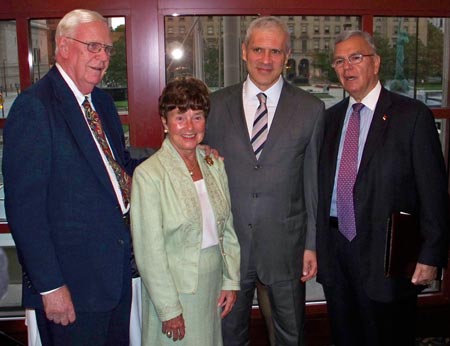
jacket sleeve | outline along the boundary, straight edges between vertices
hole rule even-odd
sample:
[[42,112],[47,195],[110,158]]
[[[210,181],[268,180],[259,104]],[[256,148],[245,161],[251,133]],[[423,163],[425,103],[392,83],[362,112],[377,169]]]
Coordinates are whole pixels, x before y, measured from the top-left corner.
[[45,292],[59,287],[65,284],[53,241],[51,225],[49,219],[49,209],[48,192],[51,181],[52,151],[52,138],[48,111],[42,102],[28,92],[24,92],[16,100],[9,114],[4,133],[3,171],[5,190],[5,206],[8,222],[17,248],[19,260],[23,267],[26,276],[30,279],[33,286],[38,292]]
[[169,268],[169,262],[165,248],[165,243],[163,231],[162,214],[159,182],[146,171],[144,165],[137,168],[133,176],[131,199],[131,226],[135,256],[137,265],[145,288],[150,296],[160,320],[166,321],[176,317],[182,313],[182,307],[180,303],[177,289]]
[[428,109],[425,109],[417,115],[414,131],[414,137],[411,142],[412,144],[412,160],[415,182],[418,194],[419,202],[419,217],[424,240],[418,262],[421,263],[439,267],[446,267],[448,259],[449,229],[448,199],[446,170],[441,147],[437,133],[434,118],[432,114]]
[[318,198],[318,170],[320,150],[323,138],[324,126],[324,105],[321,101],[316,108],[316,119],[311,138],[306,150],[303,176],[304,174],[304,181],[305,201],[307,212],[307,228],[305,249],[316,251],[316,222]]
[[222,290],[240,290],[240,248],[237,236],[236,235],[233,224],[233,217],[231,211],[230,197],[228,185],[228,181],[224,166],[222,161],[216,161],[220,167],[220,176],[222,184],[222,188],[225,194],[230,207],[230,211],[224,225],[222,234],[219,234],[219,240],[223,257],[223,281]]

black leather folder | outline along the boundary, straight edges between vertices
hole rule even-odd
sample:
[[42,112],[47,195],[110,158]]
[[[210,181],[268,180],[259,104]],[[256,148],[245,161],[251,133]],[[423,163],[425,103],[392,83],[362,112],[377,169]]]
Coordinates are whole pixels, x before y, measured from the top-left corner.
[[388,221],[387,228],[387,236],[385,256],[385,277],[396,277],[411,278],[413,275],[423,240],[420,230],[418,219],[413,215],[401,212],[397,212],[392,214]]

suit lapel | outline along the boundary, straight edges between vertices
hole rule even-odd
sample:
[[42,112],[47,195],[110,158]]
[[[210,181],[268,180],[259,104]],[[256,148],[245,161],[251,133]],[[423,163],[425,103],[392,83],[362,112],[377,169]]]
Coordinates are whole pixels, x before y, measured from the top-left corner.
[[110,193],[113,198],[116,198],[111,182],[91,133],[86,123],[76,99],[72,92],[63,79],[55,67],[50,73],[54,86],[56,102],[59,109],[58,114],[61,114],[73,135],[73,137],[78,146],[92,168],[96,176],[104,187]]
[[[331,191],[332,191],[334,184],[340,140],[346,112],[348,105],[349,100],[348,98],[339,104],[334,108],[332,112],[328,111],[327,114],[327,123],[325,135],[325,139],[323,142],[323,147],[322,151],[327,158],[324,164],[328,165],[328,169],[326,170],[329,174],[327,180],[327,186],[329,186]],[[331,193],[330,196],[331,199]]]
[[173,190],[176,195],[172,196],[177,200],[178,205],[186,220],[197,225],[200,230],[202,221],[201,216],[200,202],[198,198],[193,198],[193,196],[197,196],[197,192],[195,186],[192,182],[192,178],[189,174],[183,160],[171,143],[169,139],[166,138],[163,142],[161,149],[157,153],[160,164],[164,169],[167,176],[170,181],[170,185],[173,186]]
[[272,150],[276,143],[277,139],[283,138],[286,129],[290,127],[289,123],[291,118],[298,110],[292,107],[292,97],[297,97],[292,92],[292,87],[285,80],[283,86],[280,96],[275,112],[272,122],[264,148],[260,156],[260,160]]
[[390,120],[390,116],[387,111],[391,103],[389,93],[383,88],[382,88],[373,117],[365,144],[363,153],[360,165],[358,172],[358,178],[368,166],[375,152],[381,148],[381,144],[385,130],[386,130]]
[[[250,156],[251,155],[256,161],[256,157],[253,150],[249,136],[245,114],[243,104],[243,99],[242,94],[243,82],[236,87],[232,89],[229,95],[229,98],[225,105],[229,110],[225,113],[230,116],[230,120],[236,130],[237,138],[243,142],[243,146]],[[240,102],[236,102],[237,99]]]

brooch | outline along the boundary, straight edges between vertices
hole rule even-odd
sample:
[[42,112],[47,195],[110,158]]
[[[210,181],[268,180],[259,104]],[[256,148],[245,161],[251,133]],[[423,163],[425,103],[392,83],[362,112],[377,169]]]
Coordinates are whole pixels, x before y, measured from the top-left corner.
[[204,160],[205,160],[206,163],[210,166],[211,166],[215,163],[214,162],[211,158],[210,156],[205,156]]

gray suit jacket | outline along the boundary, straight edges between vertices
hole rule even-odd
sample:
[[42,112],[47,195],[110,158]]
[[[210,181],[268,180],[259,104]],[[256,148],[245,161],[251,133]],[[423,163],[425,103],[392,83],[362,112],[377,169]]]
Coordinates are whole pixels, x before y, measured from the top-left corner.
[[245,279],[251,254],[259,277],[265,284],[301,277],[303,254],[305,247],[315,251],[315,218],[317,199],[317,171],[319,148],[322,140],[324,104],[308,93],[285,82],[263,152],[257,162],[251,145],[245,119],[242,97],[242,83],[221,90],[211,95],[211,111],[208,118],[206,140],[212,147],[216,148],[225,159],[225,167],[228,175],[235,229],[241,248],[241,277]]

